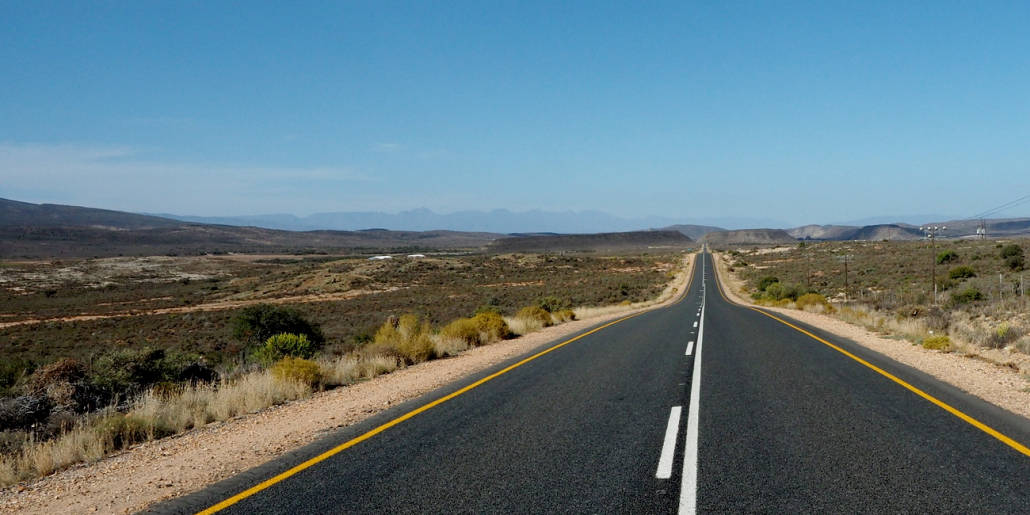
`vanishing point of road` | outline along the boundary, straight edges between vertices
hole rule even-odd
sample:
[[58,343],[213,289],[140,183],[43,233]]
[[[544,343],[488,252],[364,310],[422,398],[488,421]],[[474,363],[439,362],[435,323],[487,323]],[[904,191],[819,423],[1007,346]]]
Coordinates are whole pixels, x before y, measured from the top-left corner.
[[207,510],[228,513],[496,513],[555,512],[666,513],[723,512],[901,512],[1030,513],[1030,422],[847,340],[788,319],[731,303],[721,295],[708,253],[700,253],[688,293],[676,304],[595,328],[396,407],[281,458],[195,493],[154,507],[159,513],[190,513]]

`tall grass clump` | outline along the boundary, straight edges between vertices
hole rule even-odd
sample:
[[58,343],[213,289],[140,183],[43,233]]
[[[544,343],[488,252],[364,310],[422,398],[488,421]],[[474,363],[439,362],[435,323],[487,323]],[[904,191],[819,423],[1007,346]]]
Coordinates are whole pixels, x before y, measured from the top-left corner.
[[423,362],[435,357],[435,351],[432,339],[432,327],[427,320],[420,320],[416,315],[407,314],[396,319],[392,319],[383,324],[375,334],[372,345],[366,351],[370,353],[392,355],[401,359],[407,364],[413,364]]
[[798,297],[795,303],[796,308],[801,310],[822,313],[834,313],[835,309],[823,295],[815,293],[808,293]]
[[480,310],[472,318],[459,318],[444,326],[433,340],[437,356],[447,356],[454,355],[470,348],[493,343],[505,339],[511,338],[514,334],[507,321],[495,310]]

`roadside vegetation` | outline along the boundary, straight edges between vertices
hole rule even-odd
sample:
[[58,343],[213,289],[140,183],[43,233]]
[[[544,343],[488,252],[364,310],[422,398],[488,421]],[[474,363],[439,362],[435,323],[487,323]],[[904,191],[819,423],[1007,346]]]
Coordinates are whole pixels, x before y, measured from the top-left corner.
[[[46,324],[7,327],[17,337],[3,341],[4,360],[0,372],[4,395],[0,400],[0,485],[5,486],[83,462],[94,461],[111,452],[311,395],[322,390],[344,386],[429,360],[450,357],[472,349],[576,319],[580,310],[593,315],[612,308],[572,308],[583,304],[616,305],[616,310],[644,306],[675,293],[671,286],[681,255],[604,257],[519,256],[453,258],[402,263],[326,262],[302,263],[297,271],[310,278],[313,267],[331,275],[333,267],[361,269],[373,277],[375,289],[404,288],[410,298],[390,304],[391,298],[378,298],[378,326],[340,331],[340,321],[324,314],[351,312],[328,304],[350,304],[352,300],[291,305],[259,304],[217,313],[225,325],[218,328],[220,352],[168,342],[160,336],[163,326],[146,324],[158,315],[111,319],[128,323],[154,338],[113,344],[101,352],[75,353],[48,361],[29,353],[6,359],[25,327],[43,329],[45,334],[71,340],[93,326],[91,322],[62,322],[65,333]],[[344,320],[363,324],[366,317],[352,317]],[[460,308],[465,312],[445,320]],[[429,296],[449,292],[441,298]]]
[[[1013,352],[1030,353],[1030,304],[1026,295],[1030,286],[1025,257],[1030,241],[938,240],[936,250],[927,242],[809,242],[775,251],[733,250],[724,255],[728,269],[744,280],[753,299],[763,304],[831,313],[844,320],[936,350],[949,351],[971,351],[977,349],[1007,349]],[[845,286],[844,255],[848,263],[847,282]],[[934,281],[938,287],[935,298],[933,287]]]

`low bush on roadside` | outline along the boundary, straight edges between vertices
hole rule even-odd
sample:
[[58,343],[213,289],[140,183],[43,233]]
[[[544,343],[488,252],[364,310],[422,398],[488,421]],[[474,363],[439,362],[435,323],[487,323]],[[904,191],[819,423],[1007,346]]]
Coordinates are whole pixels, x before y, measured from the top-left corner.
[[552,317],[556,323],[563,323],[576,320],[576,315],[574,311],[570,309],[563,309],[558,311],[551,313]]
[[529,320],[533,320],[541,324],[542,327],[547,327],[553,324],[553,320],[549,312],[538,306],[527,306],[518,311],[515,316],[518,318]]
[[322,377],[321,371],[317,363],[313,361],[296,357],[286,356],[274,364],[271,369],[272,376],[281,381],[291,381],[306,385],[311,387],[315,387],[321,383]]
[[814,311],[828,313],[833,313],[835,309],[824,296],[816,293],[808,293],[798,297],[795,303],[797,309],[808,311]]
[[392,319],[383,324],[376,333],[369,349],[370,353],[379,353],[385,355],[393,355],[401,359],[407,364],[413,364],[423,362],[435,357],[434,346],[431,338],[432,330],[428,320],[420,320],[416,315],[406,314],[397,319]]
[[927,349],[945,351],[951,350],[952,343],[949,337],[944,335],[937,336],[932,336],[923,339],[922,346]]

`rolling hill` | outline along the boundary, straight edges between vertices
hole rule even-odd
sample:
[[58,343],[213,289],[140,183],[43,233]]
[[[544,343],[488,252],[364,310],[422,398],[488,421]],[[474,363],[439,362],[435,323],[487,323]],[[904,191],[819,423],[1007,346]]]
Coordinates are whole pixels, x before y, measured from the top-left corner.
[[46,204],[39,205],[0,199],[0,258],[105,257],[124,255],[146,255],[223,253],[228,252],[267,253],[320,252],[457,249],[478,249],[502,235],[497,234],[449,231],[391,231],[383,229],[352,231],[309,231],[297,232],[248,227],[188,223],[152,216],[89,208]]
[[789,235],[786,231],[779,229],[745,229],[743,230],[719,231],[707,233],[702,240],[703,241],[714,246],[727,245],[768,245],[789,244],[798,241]]
[[654,248],[689,248],[694,241],[677,231],[655,230],[657,231],[638,231],[613,233],[516,236],[496,239],[486,247],[489,252],[499,253],[575,251],[579,252],[624,251]]

